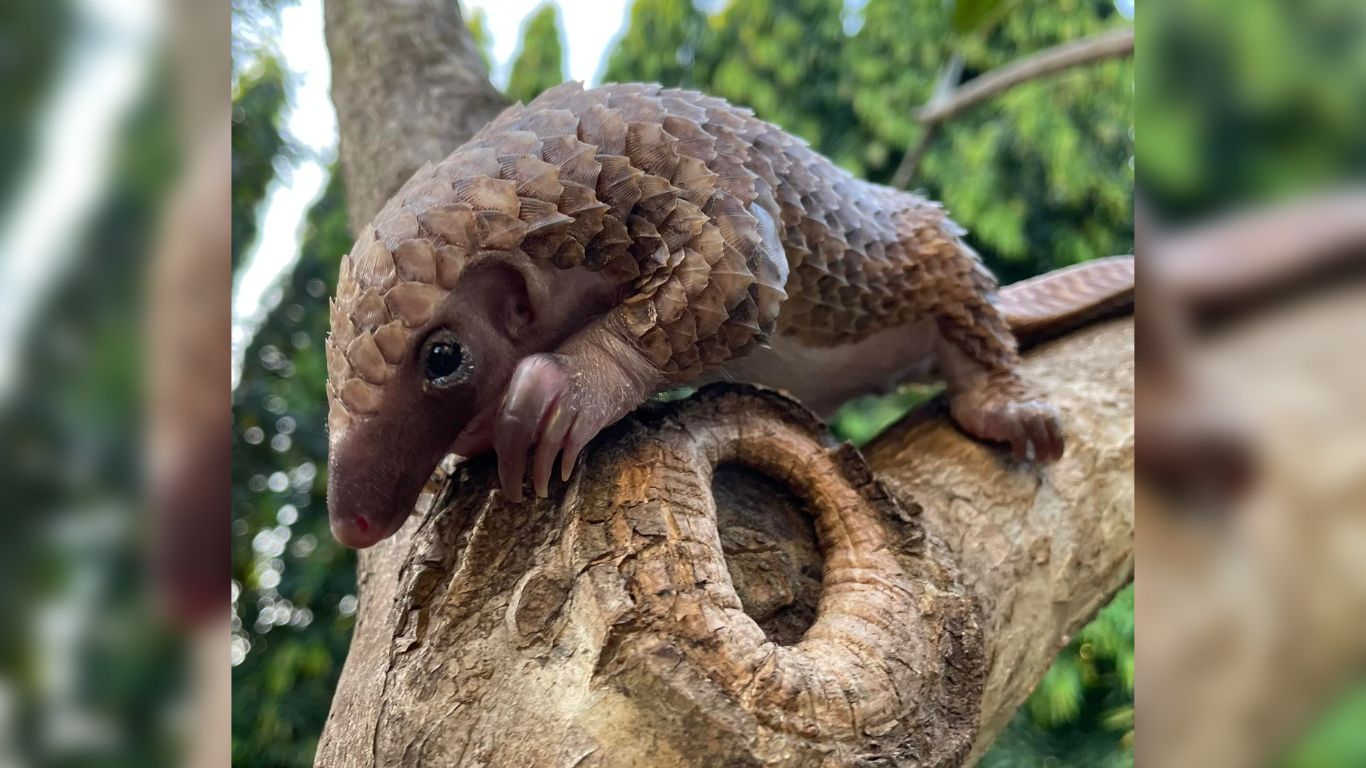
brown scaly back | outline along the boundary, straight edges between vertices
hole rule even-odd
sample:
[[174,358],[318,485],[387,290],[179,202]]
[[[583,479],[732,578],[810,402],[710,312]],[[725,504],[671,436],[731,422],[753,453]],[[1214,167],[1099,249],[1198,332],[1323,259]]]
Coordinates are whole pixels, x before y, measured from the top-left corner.
[[995,284],[938,206],[917,196],[855,179],[807,147],[802,141],[715,97],[652,85],[611,85],[589,90],[573,82],[548,90],[529,104],[512,106],[442,162],[422,168],[393,196],[342,262],[327,354],[333,428],[380,408],[380,389],[411,346],[410,342],[469,264],[514,251],[565,269],[598,270],[625,287],[626,300],[614,310],[645,356],[673,382],[686,381],[761,343],[774,332],[792,335],[809,345],[837,344],[919,318],[935,317],[949,340],[990,368],[1008,367],[1015,359],[1010,332],[988,301]]

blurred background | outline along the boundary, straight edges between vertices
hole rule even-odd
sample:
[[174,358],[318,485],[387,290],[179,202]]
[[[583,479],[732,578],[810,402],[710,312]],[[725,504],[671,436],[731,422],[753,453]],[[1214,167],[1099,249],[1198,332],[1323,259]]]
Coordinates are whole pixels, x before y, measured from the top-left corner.
[[1366,184],[1366,3],[1325,0],[1294,2],[1201,1],[1145,5],[1139,17],[1137,188],[1140,277],[1137,444],[1141,481],[1205,475],[1192,496],[1159,481],[1140,488],[1137,533],[1140,694],[1137,739],[1141,760],[1164,766],[1366,766],[1366,401]]
[[[191,147],[209,121],[225,122],[202,109],[202,102],[226,99],[227,57],[179,59],[172,40],[209,51],[228,51],[228,9],[195,0],[169,5],[150,0],[56,0],[6,3],[0,8],[0,525],[0,765],[174,765],[197,748],[226,754],[227,741],[196,732],[197,696],[214,689],[226,697],[226,676],[205,677],[196,690],[186,680],[203,648],[223,659],[227,644],[202,633],[211,614],[213,635],[225,630],[227,601],[152,600],[155,535],[146,488],[150,462],[145,459],[153,411],[143,393],[152,384],[149,321],[212,327],[212,300],[189,319],[181,310],[150,319],[159,267],[191,252],[167,246],[163,211],[186,192],[190,167],[211,168],[214,154],[191,158]],[[196,504],[193,512],[221,521],[227,504]],[[223,495],[227,483],[186,475],[186,481]],[[227,383],[195,387],[199,395],[224,401]],[[226,289],[227,271],[211,264],[202,276]],[[226,590],[227,556],[215,567],[218,596]],[[226,205],[227,147],[217,153]],[[203,337],[222,350],[228,327]],[[183,223],[211,232],[214,215]],[[219,417],[222,454],[226,461],[226,418]],[[186,415],[180,425],[206,423]]]

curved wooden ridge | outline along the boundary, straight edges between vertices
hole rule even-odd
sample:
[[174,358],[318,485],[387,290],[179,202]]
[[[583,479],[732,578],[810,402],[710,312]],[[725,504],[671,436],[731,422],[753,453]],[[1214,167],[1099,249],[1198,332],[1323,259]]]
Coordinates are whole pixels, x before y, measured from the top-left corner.
[[[591,494],[586,518],[606,525],[608,550],[625,556],[600,582],[608,592],[624,588],[632,606],[623,617],[613,617],[608,643],[613,657],[599,668],[598,681],[632,687],[687,689],[697,684],[739,710],[734,732],[770,765],[805,764],[814,750],[846,757],[917,756],[916,764],[936,764],[959,755],[971,742],[970,725],[947,734],[935,718],[958,702],[976,700],[984,672],[980,632],[971,603],[948,564],[934,561],[916,522],[883,490],[855,448],[836,445],[818,420],[796,404],[772,392],[724,385],[707,388],[660,420],[641,423],[653,437],[631,454],[593,463],[588,482],[611,483],[612,492]],[[733,462],[781,480],[809,505],[824,558],[822,586],[816,620],[794,646],[775,643],[745,611],[728,572],[718,531],[711,477],[716,466]],[[893,538],[886,526],[906,527]],[[931,744],[922,740],[931,731],[938,737]]]

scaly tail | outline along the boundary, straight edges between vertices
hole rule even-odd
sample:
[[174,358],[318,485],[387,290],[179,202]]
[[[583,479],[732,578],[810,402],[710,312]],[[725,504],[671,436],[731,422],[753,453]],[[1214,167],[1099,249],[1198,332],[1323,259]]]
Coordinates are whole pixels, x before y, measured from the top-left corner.
[[1021,347],[1033,345],[1095,320],[1132,309],[1134,304],[1135,284],[1134,258],[1130,256],[1118,256],[1093,260],[1054,271],[1010,285],[1000,290],[995,304],[1008,322]]

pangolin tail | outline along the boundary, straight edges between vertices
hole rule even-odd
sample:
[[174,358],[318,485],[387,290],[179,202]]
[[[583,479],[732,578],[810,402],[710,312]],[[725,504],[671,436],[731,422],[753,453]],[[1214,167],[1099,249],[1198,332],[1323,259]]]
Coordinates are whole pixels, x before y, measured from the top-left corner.
[[1006,318],[1021,347],[1027,347],[1099,319],[1132,311],[1134,304],[1135,270],[1133,256],[1117,256],[1089,261],[1057,270],[1006,286],[998,294],[996,305]]

